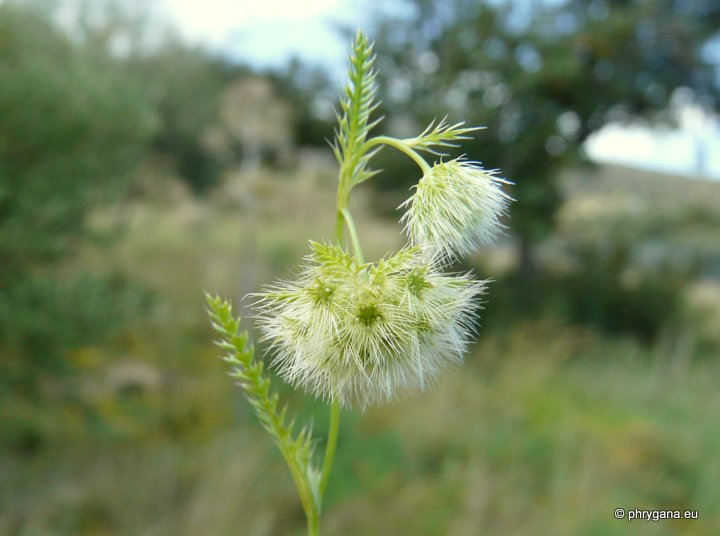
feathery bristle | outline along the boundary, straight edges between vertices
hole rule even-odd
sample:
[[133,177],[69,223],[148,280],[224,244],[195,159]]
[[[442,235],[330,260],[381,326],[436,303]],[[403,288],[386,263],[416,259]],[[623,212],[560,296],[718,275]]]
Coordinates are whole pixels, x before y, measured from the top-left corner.
[[492,243],[504,228],[501,221],[512,199],[500,187],[508,182],[496,176],[495,172],[482,169],[477,163],[457,159],[437,164],[419,182],[413,195],[399,207],[407,209],[401,220],[412,243],[422,247],[432,256],[448,261],[473,252],[478,245]]
[[274,351],[273,363],[280,375],[289,382],[327,400],[338,401],[344,406],[366,407],[392,398],[404,387],[423,387],[434,379],[441,370],[461,360],[471,338],[473,320],[479,309],[479,298],[484,290],[484,282],[472,280],[468,275],[442,273],[434,264],[427,264],[420,248],[409,248],[379,262],[362,264],[339,246],[313,244],[314,251],[296,281],[280,283],[260,294],[257,304],[260,329]]

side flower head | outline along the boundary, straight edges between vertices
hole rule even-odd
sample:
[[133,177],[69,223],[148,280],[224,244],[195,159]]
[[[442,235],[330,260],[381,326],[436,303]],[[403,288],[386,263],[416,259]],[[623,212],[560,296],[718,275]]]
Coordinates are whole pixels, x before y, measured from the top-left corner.
[[406,211],[401,220],[412,243],[421,247],[426,251],[442,260],[451,260],[473,252],[478,245],[492,243],[504,227],[500,220],[506,213],[511,198],[502,191],[502,184],[508,184],[493,171],[484,170],[478,163],[458,159],[434,165],[419,181],[412,196],[401,205]]
[[442,273],[435,265],[426,263],[419,248],[407,248],[376,263],[361,263],[339,246],[311,243],[313,251],[296,281],[280,283],[259,294],[257,303],[259,327],[274,351],[273,365],[286,381],[324,399],[340,402],[345,407],[358,406],[362,408],[387,401],[405,387],[423,387],[448,366],[460,362],[471,338],[473,320],[477,316],[485,284],[466,275]]

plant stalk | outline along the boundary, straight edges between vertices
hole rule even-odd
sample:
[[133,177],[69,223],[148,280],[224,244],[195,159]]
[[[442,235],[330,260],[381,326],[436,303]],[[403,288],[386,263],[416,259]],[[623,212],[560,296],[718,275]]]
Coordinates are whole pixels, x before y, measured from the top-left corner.
[[361,265],[365,263],[363,252],[359,240],[358,234],[351,214],[347,208],[343,208],[341,214],[347,226],[349,233],[354,252]]
[[323,497],[329,478],[331,472],[335,454],[338,436],[340,419],[340,406],[338,402],[333,402],[331,408],[329,428],[325,454],[319,490],[320,490],[320,496]]
[[424,175],[428,175],[432,169],[421,155],[401,140],[387,136],[376,136],[367,141],[364,146],[365,152],[374,146],[384,144],[402,152],[411,158],[421,169]]
[[307,518],[308,536],[319,536],[319,515],[316,514],[312,515],[307,514]]

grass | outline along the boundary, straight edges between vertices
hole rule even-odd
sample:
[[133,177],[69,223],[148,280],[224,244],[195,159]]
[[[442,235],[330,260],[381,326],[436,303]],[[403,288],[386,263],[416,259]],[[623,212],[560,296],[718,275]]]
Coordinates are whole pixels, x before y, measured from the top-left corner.
[[[624,342],[610,342],[580,330],[544,322],[521,325],[508,337],[486,337],[464,368],[445,377],[437,388],[345,420],[325,524],[326,534],[451,534],[455,536],[485,534],[715,534],[720,526],[720,458],[720,433],[715,425],[720,402],[716,386],[720,362],[696,362],[680,380],[667,356]],[[137,431],[93,440],[68,438],[30,459],[4,457],[0,465],[1,499],[0,532],[4,534],[172,535],[218,534],[303,534],[303,518],[278,453],[252,419],[238,393],[226,390],[227,379],[219,372],[194,381],[180,393],[159,405],[185,404],[185,411],[226,415],[202,426],[202,417],[188,420],[185,429],[166,430],[156,422],[146,422],[145,434]],[[656,523],[616,521],[611,514],[616,507],[651,509],[699,509],[700,520]],[[322,414],[312,403],[303,412]],[[318,433],[325,420],[318,418]]]
[[[463,367],[445,376],[433,391],[411,394],[387,406],[344,416],[334,476],[330,483],[323,529],[326,535],[606,535],[712,535],[720,532],[720,433],[718,429],[720,360],[696,357],[692,348],[661,343],[647,347],[628,338],[614,340],[550,319],[537,319],[483,334]],[[89,244],[68,271],[83,267],[119,270],[153,287],[160,297],[142,328],[105,344],[78,349],[73,354],[79,373],[57,386],[60,394],[41,408],[6,399],[1,407],[44,438],[34,452],[3,451],[0,457],[0,534],[19,536],[68,535],[302,535],[304,516],[281,460],[217,358],[203,309],[202,289],[235,298],[290,270],[305,253],[304,238],[318,239],[332,230],[332,185],[302,177],[261,177],[251,191],[257,206],[240,210],[221,198],[203,204],[189,200],[170,206],[139,200],[120,213],[106,212],[95,216],[97,230],[112,230],[119,217],[128,228],[112,248]],[[398,228],[370,216],[370,199],[359,199],[355,209],[370,259],[399,244]],[[699,509],[698,521],[615,521],[614,508]],[[318,437],[323,437],[327,408],[285,388],[283,392],[302,415],[314,417]]]

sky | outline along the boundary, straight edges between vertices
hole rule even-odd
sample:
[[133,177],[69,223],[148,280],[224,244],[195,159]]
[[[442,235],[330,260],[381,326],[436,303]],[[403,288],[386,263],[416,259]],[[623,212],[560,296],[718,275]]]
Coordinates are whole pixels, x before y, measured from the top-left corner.
[[646,126],[634,126],[608,125],[588,140],[585,145],[585,150],[590,157],[601,162],[618,163],[663,172],[691,175],[720,181],[720,121],[706,116],[699,108],[685,104],[679,106],[676,112],[678,119],[678,128],[650,128]]
[[352,23],[357,16],[356,2],[348,0],[163,0],[175,22],[186,37],[206,44],[259,66],[282,66],[292,55],[298,55],[334,69],[341,69],[344,63],[347,46],[332,27],[334,22]]
[[[362,23],[361,1],[350,0],[163,0],[168,14],[186,38],[259,67],[283,66],[294,54],[312,62],[327,66],[341,78],[348,45],[333,26],[339,23],[354,26]],[[665,172],[685,174],[720,180],[720,126],[691,107],[679,108],[680,128],[659,130],[640,126],[609,125],[589,139],[585,147],[588,156],[600,162],[617,163]]]

